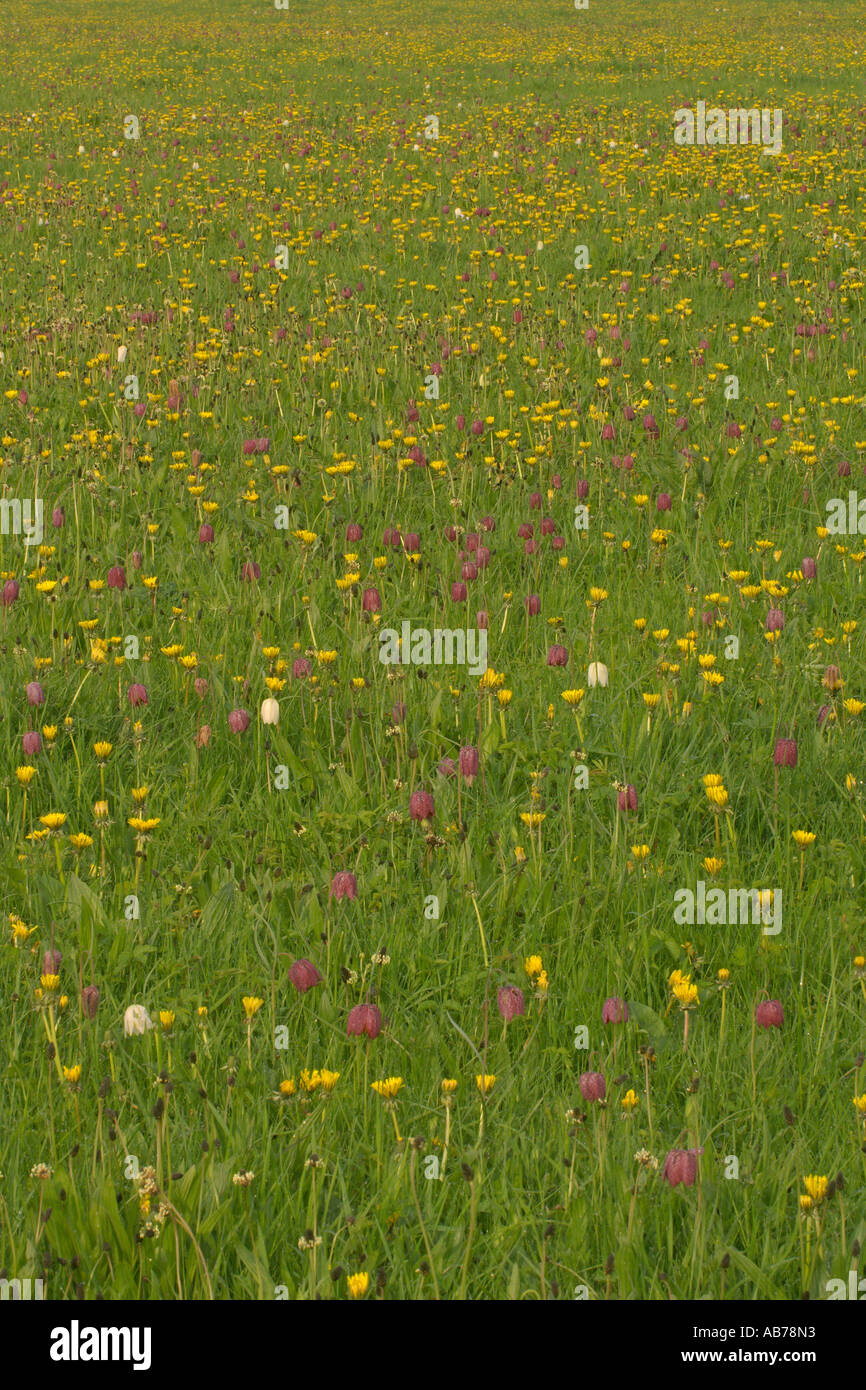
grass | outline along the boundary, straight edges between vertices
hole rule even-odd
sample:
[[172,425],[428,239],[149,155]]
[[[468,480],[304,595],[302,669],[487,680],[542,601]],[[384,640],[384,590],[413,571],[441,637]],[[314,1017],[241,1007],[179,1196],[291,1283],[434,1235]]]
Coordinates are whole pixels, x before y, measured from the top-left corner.
[[[745,6],[555,5],[349,4],[68,4],[48,21],[32,0],[8,0],[9,46],[0,110],[0,404],[4,497],[45,499],[43,546],[0,535],[0,764],[8,843],[0,875],[0,1008],[6,1045],[0,1071],[0,1267],[11,1277],[45,1276],[49,1298],[758,1299],[817,1298],[859,1264],[863,1211],[865,1070],[862,540],[825,532],[827,501],[864,485],[862,313],[866,115],[859,44],[866,4]],[[698,101],[784,108],[784,152],[673,145],[674,110]],[[487,613],[489,676],[377,660],[384,627],[471,628]],[[782,891],[782,926],[676,923],[675,894],[697,884]],[[701,1149],[692,1185],[665,1182],[665,1157]],[[379,1036],[347,1036],[350,1011],[368,1001],[381,1011]],[[480,755],[476,780],[437,771],[469,746]],[[490,556],[454,599],[473,533]],[[287,974],[299,958],[313,962],[322,981],[301,994]],[[504,1021],[498,991],[518,987],[526,1012]],[[756,1026],[764,1000],[781,1002],[782,1028]],[[796,767],[773,766],[781,737],[797,740]],[[155,1026],[129,1036],[123,1018],[138,1004]],[[432,821],[411,819],[416,791],[434,794]],[[605,1102],[583,1098],[585,1073],[605,1076]],[[676,970],[698,987],[697,1006],[680,1007]],[[627,1022],[601,1022],[610,996],[629,1003]],[[357,898],[331,894],[339,872],[355,875]],[[702,778],[722,778],[727,804],[713,806]],[[617,810],[624,786],[637,789],[637,809]],[[279,702],[277,725],[259,717],[266,697]],[[590,686],[589,666],[602,662],[610,684]]]

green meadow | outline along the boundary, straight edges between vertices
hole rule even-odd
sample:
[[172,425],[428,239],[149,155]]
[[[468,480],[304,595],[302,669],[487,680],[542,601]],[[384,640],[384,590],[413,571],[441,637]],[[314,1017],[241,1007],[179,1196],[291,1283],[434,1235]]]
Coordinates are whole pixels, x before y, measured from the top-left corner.
[[[0,116],[0,790],[6,806],[0,889],[0,1278],[44,1277],[47,1297],[63,1299],[821,1300],[860,1263],[866,1235],[866,915],[863,896],[866,681],[859,496],[866,500],[863,321],[866,121],[862,0],[804,6],[687,3],[370,0],[110,3],[7,0]],[[698,105],[783,111],[782,146],[675,144],[675,112]],[[484,674],[456,661],[383,660],[382,634],[406,624],[486,641]],[[702,883],[717,907],[684,921],[676,905]]]

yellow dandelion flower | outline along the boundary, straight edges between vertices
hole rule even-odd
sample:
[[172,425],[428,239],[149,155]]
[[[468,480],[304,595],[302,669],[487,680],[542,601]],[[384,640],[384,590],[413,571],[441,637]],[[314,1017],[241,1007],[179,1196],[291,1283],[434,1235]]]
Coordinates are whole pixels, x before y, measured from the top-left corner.
[[371,1083],[371,1087],[382,1098],[391,1100],[395,1099],[398,1093],[403,1086],[403,1081],[401,1077],[389,1077],[383,1080]]
[[829,1180],[826,1176],[820,1175],[810,1175],[804,1177],[803,1182],[806,1192],[813,1202],[821,1202],[826,1198],[829,1185]]
[[481,689],[496,689],[504,684],[505,677],[504,673],[498,673],[492,668],[488,667],[480,679],[479,685]]
[[683,1009],[687,1009],[699,1004],[699,994],[697,986],[685,980],[677,983],[673,988],[673,995]]

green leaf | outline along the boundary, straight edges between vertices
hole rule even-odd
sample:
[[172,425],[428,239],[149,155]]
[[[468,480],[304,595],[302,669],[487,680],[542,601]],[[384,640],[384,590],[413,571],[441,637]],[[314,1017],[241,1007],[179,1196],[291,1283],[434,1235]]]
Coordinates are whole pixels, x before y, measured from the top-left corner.
[[444,690],[440,689],[433,698],[429,711],[429,725],[432,730],[437,731],[441,725],[441,708],[444,694]]
[[646,1005],[640,1002],[628,1001],[629,1014],[636,1020],[640,1029],[646,1033],[652,1046],[658,1052],[667,1047],[670,1041],[664,1020],[656,1013]]
[[105,926],[105,917],[101,902],[96,893],[74,873],[70,873],[67,878],[66,891],[66,906],[80,927],[92,925]]
[[492,722],[484,732],[480,741],[480,748],[483,756],[488,756],[497,750],[501,741],[501,730],[499,726],[496,722]]
[[200,928],[204,931],[224,927],[228,924],[237,896],[234,880],[228,879],[220,885],[203,908],[200,920]]
[[315,778],[309,769],[297,756],[289,745],[281,743],[279,749],[279,759],[285,764],[295,781],[299,783],[306,792],[311,793],[315,788]]
[[782,1293],[778,1286],[771,1281],[767,1274],[752,1261],[740,1252],[736,1250],[729,1250],[731,1261],[734,1266],[750,1276],[754,1281],[763,1298],[777,1300],[782,1298]]
[[[253,1253],[245,1245],[237,1244],[234,1249],[241,1261],[252,1274],[257,1281],[261,1280],[263,1287],[273,1289],[273,1282],[268,1272],[266,1261],[263,1257],[264,1251]],[[257,1245],[261,1242],[257,1241]]]

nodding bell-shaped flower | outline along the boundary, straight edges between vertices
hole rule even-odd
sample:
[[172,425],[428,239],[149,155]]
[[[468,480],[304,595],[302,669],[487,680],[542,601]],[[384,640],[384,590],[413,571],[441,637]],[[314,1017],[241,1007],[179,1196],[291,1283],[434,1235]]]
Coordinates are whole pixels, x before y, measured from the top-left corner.
[[776,741],[774,752],[774,763],[776,767],[796,767],[798,758],[797,742],[793,739],[781,738]]
[[350,1011],[347,1023],[347,1036],[366,1036],[371,1039],[375,1039],[382,1030],[383,1022],[380,1011],[375,1005],[368,1003],[363,1003],[356,1006]]
[[357,899],[357,878],[352,872],[343,870],[334,874],[331,885],[329,896],[340,902],[344,897],[353,900]]
[[629,1015],[628,1005],[623,999],[617,996],[611,996],[605,1000],[602,1010],[602,1023],[607,1024],[619,1024],[628,1021]]
[[153,1028],[154,1026],[146,1008],[139,1004],[132,1004],[125,1010],[123,1021],[124,1036],[140,1035]]
[[262,723],[266,725],[277,725],[279,721],[279,705],[276,699],[269,697],[263,701],[260,712]]
[[434,800],[431,794],[425,791],[415,791],[410,797],[410,816],[414,821],[425,822],[433,819],[434,812]]
[[673,1187],[682,1184],[689,1187],[695,1184],[697,1174],[697,1158],[704,1151],[700,1149],[683,1150],[675,1149],[668,1152],[663,1166],[662,1177]]
[[232,732],[240,734],[245,732],[249,726],[250,722],[250,718],[248,712],[243,709],[239,708],[234,710],[229,714],[228,719],[229,726]]
[[301,958],[293,963],[289,970],[289,979],[299,993],[304,993],[322,982],[323,977],[316,967],[307,958]]
[[784,1021],[784,1011],[780,1000],[766,1000],[761,1002],[756,1006],[755,1019],[757,1026],[767,1030],[772,1027],[781,1028]]
[[607,687],[609,683],[609,672],[607,667],[602,663],[596,662],[589,665],[587,673],[587,681],[590,688],[598,686]]
[[525,998],[522,990],[515,986],[504,986],[498,989],[497,1000],[498,1011],[505,1022],[509,1023],[514,1017],[525,1014]]
[[606,1083],[603,1074],[596,1072],[587,1072],[581,1074],[579,1078],[579,1086],[582,1098],[587,1102],[599,1102],[604,1100],[606,1095]]
[[381,611],[381,596],[379,590],[372,586],[363,590],[362,597],[362,611],[376,613]]
[[92,1020],[96,1015],[98,1007],[100,994],[98,987],[92,984],[83,988],[81,992],[81,999],[82,1009],[86,1017]]
[[461,776],[468,786],[472,784],[479,771],[479,754],[476,747],[468,745],[460,748],[458,758],[458,765]]

